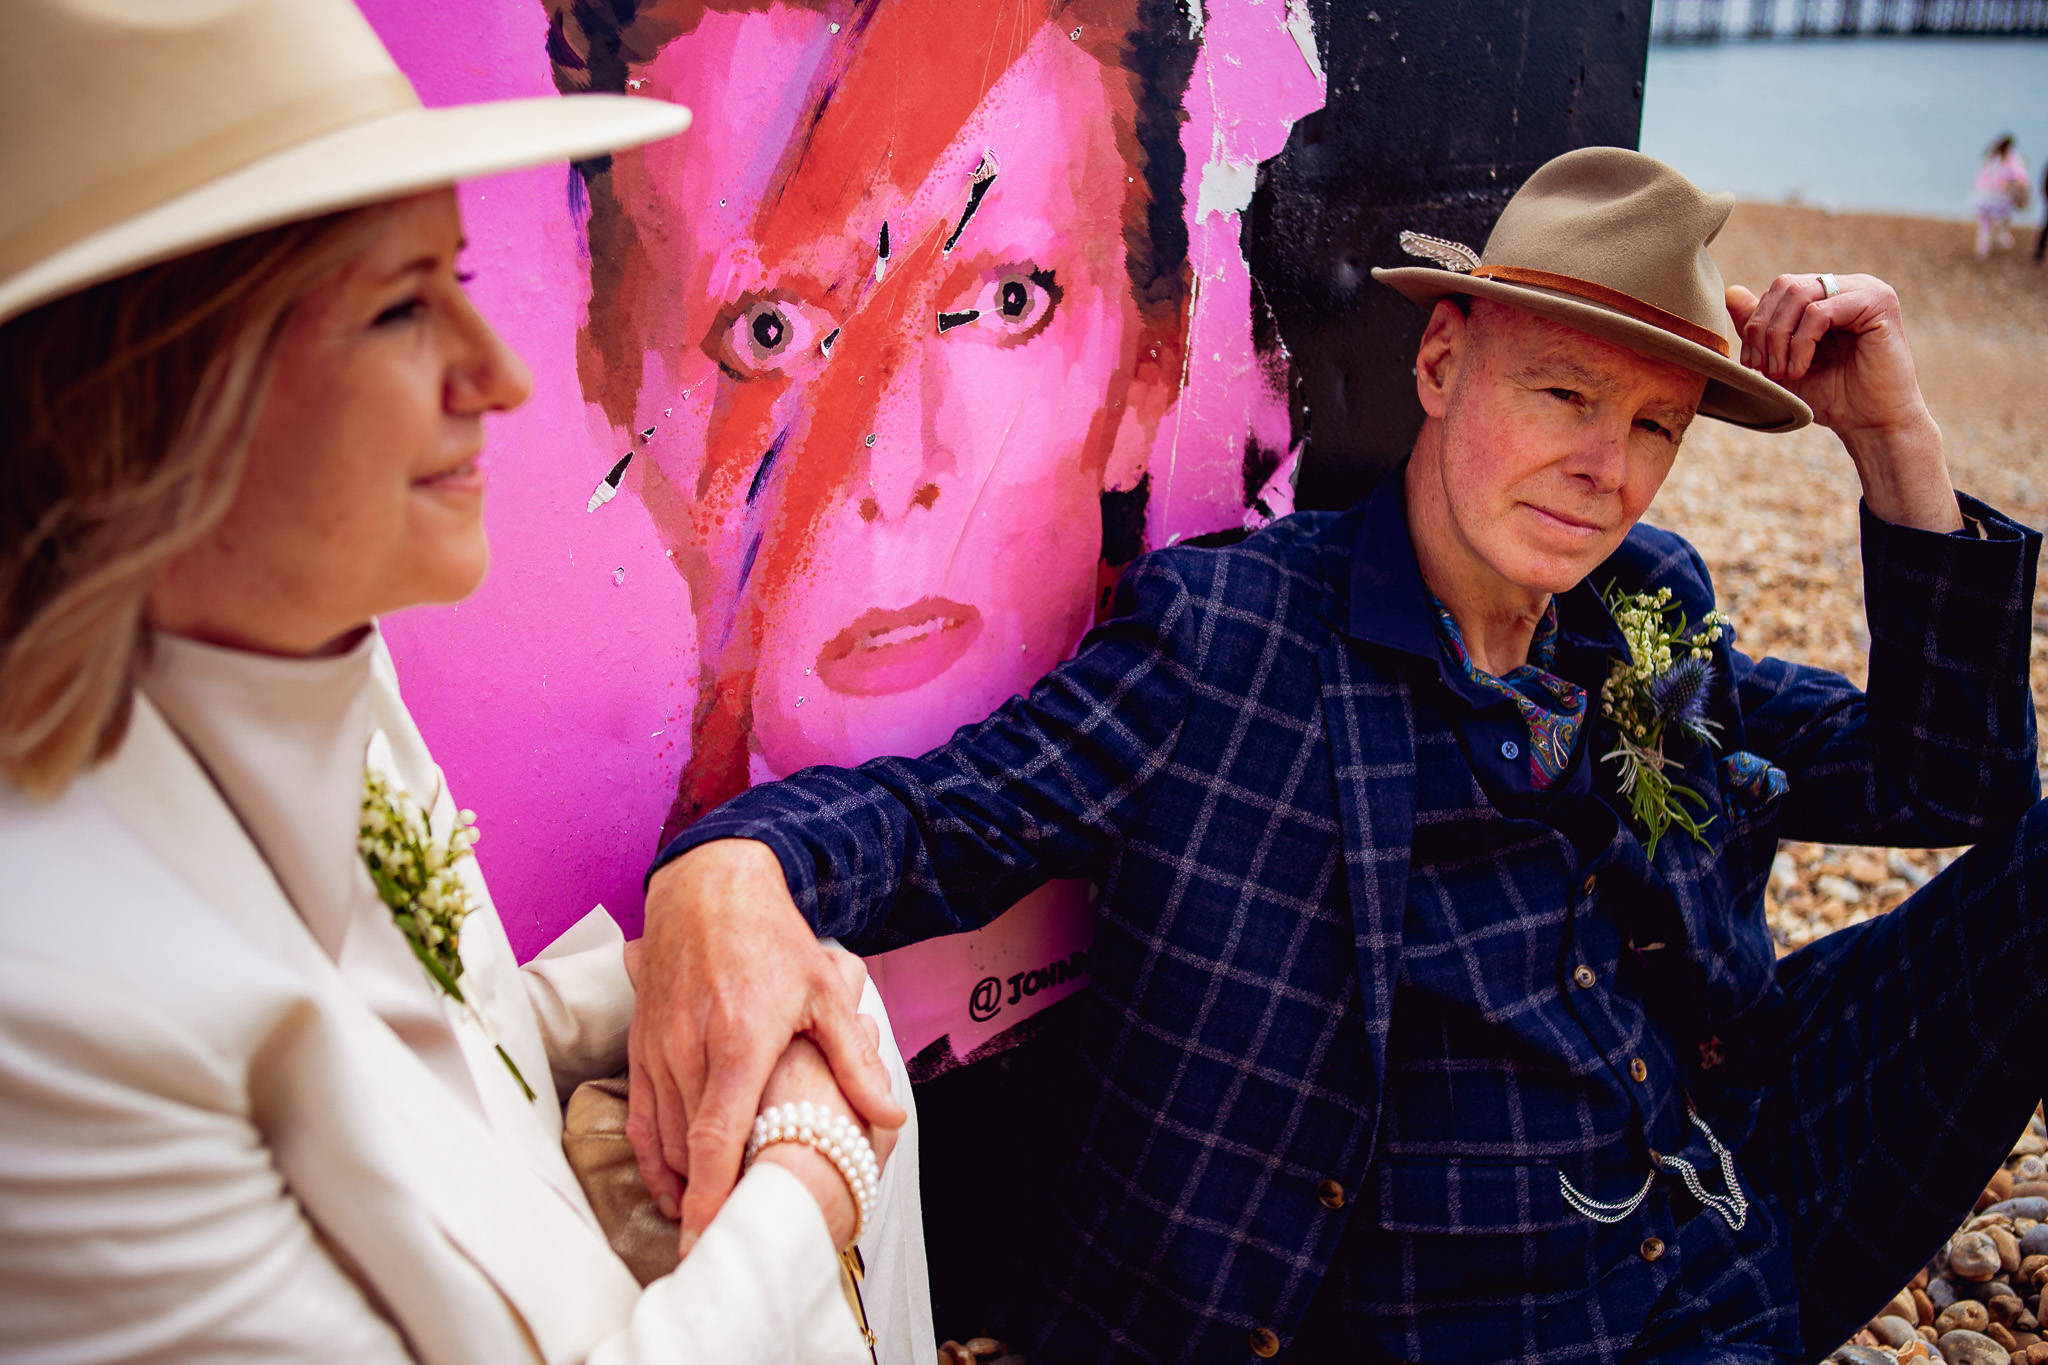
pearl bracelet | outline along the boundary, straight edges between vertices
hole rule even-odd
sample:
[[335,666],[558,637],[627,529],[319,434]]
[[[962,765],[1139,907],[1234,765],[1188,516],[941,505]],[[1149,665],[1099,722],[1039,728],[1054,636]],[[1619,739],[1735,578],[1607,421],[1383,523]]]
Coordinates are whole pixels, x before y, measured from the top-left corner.
[[768,1107],[757,1116],[745,1151],[745,1164],[750,1166],[763,1148],[781,1142],[794,1142],[809,1146],[831,1161],[845,1182],[856,1206],[855,1242],[870,1222],[878,1199],[879,1165],[869,1140],[851,1119],[805,1100],[799,1103]]

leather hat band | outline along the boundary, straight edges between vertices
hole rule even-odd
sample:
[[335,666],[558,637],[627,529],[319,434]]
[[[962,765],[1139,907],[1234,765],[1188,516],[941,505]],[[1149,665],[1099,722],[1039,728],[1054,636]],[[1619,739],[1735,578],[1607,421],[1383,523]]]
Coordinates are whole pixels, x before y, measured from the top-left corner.
[[1729,342],[1718,333],[1633,296],[1597,283],[1562,274],[1520,267],[1483,265],[1471,272],[1472,278],[1488,278],[1560,292],[1583,299],[1712,350],[1725,358],[1730,356]]

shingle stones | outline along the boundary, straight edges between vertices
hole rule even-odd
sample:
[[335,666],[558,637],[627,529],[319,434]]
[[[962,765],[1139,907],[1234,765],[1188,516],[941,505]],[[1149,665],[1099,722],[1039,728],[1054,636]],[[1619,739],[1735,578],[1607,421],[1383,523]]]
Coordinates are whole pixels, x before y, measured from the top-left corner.
[[2048,1197],[2023,1190],[2038,1177],[2048,1178],[2042,1151],[2048,1147],[2048,1126],[2038,1110],[2003,1167],[1987,1184],[1976,1209],[1914,1280],[1888,1303],[1868,1326],[1829,1358],[1841,1365],[1908,1365],[1921,1357],[1947,1365],[2048,1365],[2048,1336],[2041,1327],[2042,1293],[2048,1282]]

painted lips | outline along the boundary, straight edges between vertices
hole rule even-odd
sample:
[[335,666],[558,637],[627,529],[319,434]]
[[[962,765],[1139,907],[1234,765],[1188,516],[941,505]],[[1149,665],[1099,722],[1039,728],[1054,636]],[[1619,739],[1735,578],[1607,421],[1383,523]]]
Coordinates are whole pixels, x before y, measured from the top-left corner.
[[817,672],[824,684],[842,694],[862,696],[884,695],[906,691],[936,678],[960,658],[979,636],[983,621],[977,608],[938,597],[928,597],[901,609],[870,609],[823,646],[817,658]]

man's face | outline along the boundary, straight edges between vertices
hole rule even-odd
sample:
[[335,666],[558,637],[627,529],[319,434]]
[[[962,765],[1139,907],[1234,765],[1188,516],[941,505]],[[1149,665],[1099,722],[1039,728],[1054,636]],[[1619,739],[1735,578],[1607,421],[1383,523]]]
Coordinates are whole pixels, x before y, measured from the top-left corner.
[[1448,302],[1438,303],[1417,359],[1424,408],[1440,422],[1441,440],[1412,476],[1424,480],[1423,498],[1440,509],[1438,558],[1455,558],[1478,579],[1532,593],[1558,593],[1577,585],[1612,553],[1655,497],[1704,392],[1705,378],[1674,364],[1649,357],[1514,307],[1475,298],[1469,319]]
[[[1102,63],[1056,26],[991,32],[1001,6],[964,1],[944,6],[881,6],[855,43],[813,11],[710,14],[641,69],[642,90],[692,106],[697,130],[616,160],[611,181],[638,239],[623,296],[635,336],[586,338],[585,383],[637,383],[630,428],[614,437],[642,453],[638,487],[691,588],[705,686],[725,698],[727,736],[697,736],[699,755],[746,741],[756,776],[928,747],[1021,689],[1068,651],[1088,620],[1100,541],[1098,503],[1141,344],[1121,243],[1128,177]],[[989,65],[997,36],[1022,52]]]

